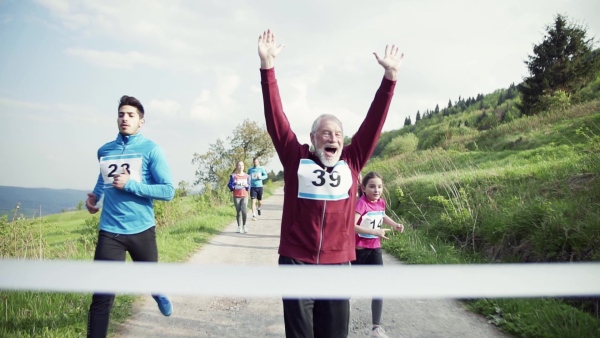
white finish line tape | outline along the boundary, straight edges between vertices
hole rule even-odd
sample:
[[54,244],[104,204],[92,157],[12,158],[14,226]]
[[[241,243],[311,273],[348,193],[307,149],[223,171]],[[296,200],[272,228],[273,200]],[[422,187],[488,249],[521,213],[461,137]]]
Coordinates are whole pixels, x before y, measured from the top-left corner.
[[0,260],[0,289],[60,292],[94,292],[142,294],[147,293],[164,293],[170,295],[269,297],[336,298],[360,297],[415,298],[476,298],[570,296],[600,295],[600,263],[562,263],[438,265],[362,266],[253,266],[223,265],[218,266],[175,263],[138,263],[44,260],[9,260]]

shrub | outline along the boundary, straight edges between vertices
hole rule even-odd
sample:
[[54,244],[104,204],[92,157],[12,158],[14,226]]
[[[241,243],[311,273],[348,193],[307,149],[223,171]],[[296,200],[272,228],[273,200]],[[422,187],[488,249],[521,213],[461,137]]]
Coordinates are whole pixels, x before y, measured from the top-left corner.
[[569,94],[562,90],[558,90],[550,94],[546,94],[540,97],[538,104],[537,102],[538,111],[546,112],[556,110],[563,111],[569,109],[571,105],[571,99]]
[[409,133],[409,134],[398,136],[394,138],[387,144],[381,154],[386,157],[391,156],[399,155],[405,153],[409,153],[414,152],[417,148],[419,140],[413,133]]

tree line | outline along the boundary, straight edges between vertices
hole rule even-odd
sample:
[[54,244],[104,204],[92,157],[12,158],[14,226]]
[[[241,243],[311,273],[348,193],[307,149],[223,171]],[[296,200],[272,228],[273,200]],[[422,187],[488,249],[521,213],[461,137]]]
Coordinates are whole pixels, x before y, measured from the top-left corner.
[[[517,85],[511,84],[507,90],[500,90],[500,95],[495,103],[496,108],[509,100],[516,99],[517,116],[510,116],[510,119],[539,114],[550,109],[565,108],[575,103],[579,103],[587,99],[578,94],[580,90],[597,78],[600,67],[600,50],[594,50],[595,39],[588,37],[586,28],[581,25],[570,22],[566,15],[556,14],[553,24],[545,26],[545,35],[543,41],[533,47],[533,53],[524,62],[527,66],[529,74],[523,78],[523,82]],[[450,98],[446,107],[440,108],[438,104],[434,109],[416,113],[415,124],[422,120],[431,118],[437,115],[448,116],[463,112],[472,107],[480,110],[484,110],[490,107],[484,103],[484,94],[477,94],[476,97],[460,98],[453,103]],[[404,126],[410,126],[414,123],[409,115],[404,122]],[[485,120],[485,110],[478,120]],[[501,123],[506,117],[503,113],[500,117]],[[469,126],[467,122],[462,125]]]

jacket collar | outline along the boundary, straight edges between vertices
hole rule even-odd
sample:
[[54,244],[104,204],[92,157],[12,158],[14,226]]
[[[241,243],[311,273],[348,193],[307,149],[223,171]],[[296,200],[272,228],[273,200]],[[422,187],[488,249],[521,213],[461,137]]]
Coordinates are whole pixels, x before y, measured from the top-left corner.
[[118,135],[116,139],[117,144],[124,145],[129,145],[134,144],[138,142],[143,139],[143,135],[139,132],[133,135],[129,135],[125,136],[120,133]]

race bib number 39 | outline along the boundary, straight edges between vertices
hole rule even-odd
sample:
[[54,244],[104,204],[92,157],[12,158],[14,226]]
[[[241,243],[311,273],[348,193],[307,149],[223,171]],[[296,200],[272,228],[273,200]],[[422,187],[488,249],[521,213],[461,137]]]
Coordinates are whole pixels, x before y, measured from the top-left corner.
[[[376,229],[381,228],[383,223],[384,211],[370,211],[362,216],[361,220],[360,227],[370,229]],[[368,234],[357,234],[363,238],[376,238],[379,236]]]
[[309,159],[301,159],[298,169],[298,180],[299,184],[298,191],[298,198],[318,200],[329,200],[333,201],[345,199],[349,197],[348,193],[353,183],[351,171],[346,162],[342,161],[338,162],[333,168],[331,172],[327,172],[313,161]]
[[141,183],[142,171],[142,154],[125,154],[123,155],[115,155],[105,156],[100,158],[100,169],[104,182],[104,187],[112,187],[115,175],[124,173],[124,169],[128,171],[130,175],[130,179]]

